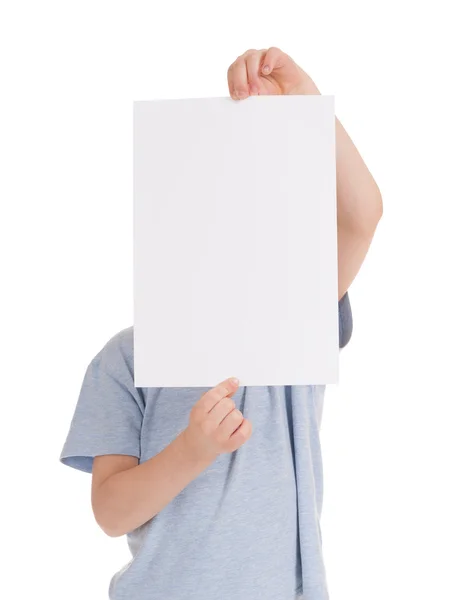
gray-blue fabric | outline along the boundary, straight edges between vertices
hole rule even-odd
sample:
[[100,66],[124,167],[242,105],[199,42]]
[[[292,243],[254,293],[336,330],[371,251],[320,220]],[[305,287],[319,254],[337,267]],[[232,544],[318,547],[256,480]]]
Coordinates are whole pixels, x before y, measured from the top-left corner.
[[[303,386],[242,386],[233,396],[236,405],[253,425],[252,437],[235,452],[222,455],[151,520],[128,534],[127,539],[132,559],[111,578],[108,591],[110,600],[295,600],[329,600],[329,595],[323,558],[320,522],[323,497],[323,473],[319,432],[322,415],[325,385]],[[91,473],[93,456],[109,454],[133,455],[143,462],[157,454],[187,426],[191,408],[208,388],[138,388],[134,387],[133,326],[114,335],[91,361],[87,368],[71,424],[60,457],[63,464]],[[347,345],[352,333],[352,317],[349,299],[346,293],[339,303],[339,327],[340,349]]]

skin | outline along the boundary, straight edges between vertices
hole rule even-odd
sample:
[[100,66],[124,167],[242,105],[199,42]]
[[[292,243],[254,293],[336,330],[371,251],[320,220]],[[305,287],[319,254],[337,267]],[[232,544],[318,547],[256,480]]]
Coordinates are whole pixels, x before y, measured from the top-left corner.
[[[137,457],[121,455],[107,455],[94,457],[91,498],[95,520],[110,537],[121,536],[150,520],[223,453],[235,451],[251,437],[252,425],[235,406],[232,396],[239,386],[229,378],[205,393],[192,408],[188,426],[163,451],[139,465]],[[366,256],[382,213],[382,201],[380,191],[356,148],[340,122],[336,119],[337,219],[338,243],[338,299],[342,298],[355,278]],[[230,65],[227,75],[230,96],[237,101],[243,101],[251,95],[277,94],[298,95],[320,93],[313,81],[289,56],[276,47],[263,50],[247,50]]]
[[107,455],[94,457],[91,494],[93,513],[98,524],[111,537],[121,536],[143,524],[156,515],[192,481],[214,462],[221,453],[235,451],[248,440],[252,432],[251,424],[236,407],[231,397],[239,387],[231,378],[207,391],[192,408],[187,428],[159,453],[141,464],[136,457],[121,455]]

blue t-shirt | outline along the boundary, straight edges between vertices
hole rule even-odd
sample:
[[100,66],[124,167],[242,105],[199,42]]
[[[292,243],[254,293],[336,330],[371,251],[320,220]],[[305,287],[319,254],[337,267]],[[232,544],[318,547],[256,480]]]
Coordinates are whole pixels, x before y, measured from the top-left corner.
[[[235,452],[221,455],[153,518],[126,535],[132,559],[111,578],[108,597],[113,600],[293,600],[328,600],[329,596],[323,559],[320,523],[323,494],[323,478],[319,428],[321,422],[325,385],[303,386],[242,386],[232,395],[236,406],[253,425],[253,433],[249,440]],[[91,473],[93,456],[109,454],[133,455],[143,462],[162,451],[187,425],[191,408],[208,388],[135,388],[134,383],[133,348],[133,326],[114,335],[88,365],[68,434],[59,459],[63,464]],[[348,343],[352,332],[351,309],[347,293],[339,303],[339,332],[341,349]]]

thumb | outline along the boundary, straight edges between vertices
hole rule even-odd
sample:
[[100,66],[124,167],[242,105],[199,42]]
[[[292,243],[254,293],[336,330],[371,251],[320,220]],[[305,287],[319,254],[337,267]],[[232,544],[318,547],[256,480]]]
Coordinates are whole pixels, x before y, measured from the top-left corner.
[[263,75],[267,75],[272,74],[273,70],[283,66],[286,61],[286,56],[280,49],[275,47],[270,47],[266,53],[262,61],[261,71]]

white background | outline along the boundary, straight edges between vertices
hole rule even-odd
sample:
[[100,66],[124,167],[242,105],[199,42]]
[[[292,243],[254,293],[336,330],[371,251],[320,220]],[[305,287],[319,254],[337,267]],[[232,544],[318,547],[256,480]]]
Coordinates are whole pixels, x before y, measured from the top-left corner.
[[3,571],[0,594],[8,598],[105,599],[110,576],[130,558],[124,539],[108,539],[93,521],[90,505],[90,476],[62,466],[58,460],[87,363],[113,334],[132,324],[132,100],[227,95],[227,66],[246,49],[280,46],[312,76],[322,93],[336,95],[336,111],[380,186],[385,210],[369,255],[350,290],[354,321],[353,338],[340,357],[340,384],[327,390],[322,429],[326,497],[322,518],[326,566],[332,600],[432,599],[458,600],[462,597],[461,424],[460,214],[461,115],[460,38],[455,2],[424,3],[415,1],[232,2],[19,2],[3,2],[0,14],[1,98],[0,118],[2,305],[2,523]]

